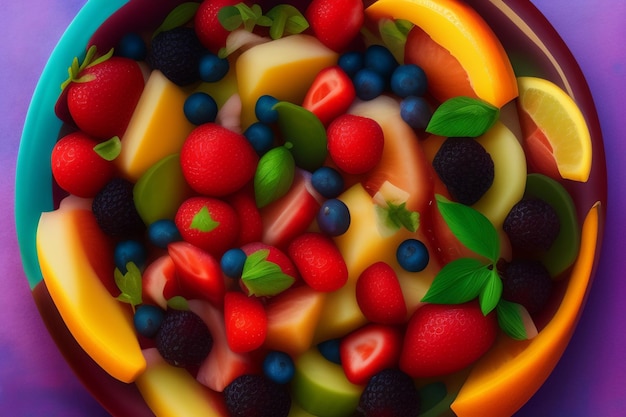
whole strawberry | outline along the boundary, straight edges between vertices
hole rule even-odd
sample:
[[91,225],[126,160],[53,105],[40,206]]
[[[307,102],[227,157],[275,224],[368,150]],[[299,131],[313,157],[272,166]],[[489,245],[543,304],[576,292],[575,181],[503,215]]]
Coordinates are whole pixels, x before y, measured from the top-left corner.
[[184,177],[191,187],[197,192],[208,196],[221,197],[238,191],[252,179],[256,171],[258,156],[249,141],[242,135],[227,129],[215,123],[206,123],[194,129],[184,142],[180,155],[181,166]]
[[469,302],[464,304],[452,305],[429,304],[417,309],[410,319],[405,334],[404,342],[400,359],[400,369],[414,378],[423,378],[447,375],[463,369],[477,360],[492,346],[495,341],[498,330],[497,320],[494,312],[484,316],[477,302]]
[[407,309],[402,290],[395,271],[386,262],[376,262],[365,269],[358,278],[356,285],[356,299],[360,309],[368,320],[376,323],[389,324],[397,324],[405,321],[407,314]]
[[219,199],[207,197],[191,197],[182,203],[175,216],[175,224],[184,240],[202,249],[219,258],[227,250],[233,247],[239,236],[240,227],[237,213],[229,204]]
[[144,88],[144,78],[143,73],[137,62],[131,59],[120,57],[109,57],[109,55],[90,61],[94,50],[87,55],[86,61],[72,76],[67,87],[67,106],[72,119],[79,129],[92,136],[102,139],[109,139],[115,136],[120,137],[124,134]]
[[364,21],[364,8],[362,0],[313,0],[306,9],[305,15],[315,36],[326,46],[338,52],[344,51],[350,44],[358,34]]
[[381,159],[384,146],[384,134],[382,128],[375,120],[365,117],[349,114],[345,114],[336,118],[329,126],[327,130],[328,144],[328,150],[331,158],[340,169],[350,174],[363,174],[375,167]]
[[260,298],[255,297],[251,297],[241,292],[232,291],[226,293],[224,299],[224,316],[227,342],[232,351],[241,353],[247,352],[257,349],[264,343],[267,333],[267,315],[264,306]]
[[112,162],[105,159],[93,149],[100,142],[82,132],[78,131],[65,136],[56,143],[51,153],[51,166],[54,179],[63,190],[80,197],[93,198],[113,177],[115,172],[115,168]]

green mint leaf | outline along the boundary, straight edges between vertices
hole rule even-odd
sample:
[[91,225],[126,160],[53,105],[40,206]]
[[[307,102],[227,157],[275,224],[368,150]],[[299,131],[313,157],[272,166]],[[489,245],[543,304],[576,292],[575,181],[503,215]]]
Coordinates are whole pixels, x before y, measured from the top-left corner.
[[479,303],[482,311],[485,316],[495,309],[501,298],[503,287],[502,281],[496,269],[491,269],[489,275],[489,276],[479,294]]
[[285,4],[281,4],[274,7],[267,12],[266,17],[271,20],[270,31],[270,37],[273,39],[280,39],[285,33],[290,34],[300,33],[310,26],[309,25],[306,19],[295,6]]
[[167,300],[167,304],[168,308],[174,309],[177,310],[189,310],[189,307],[188,302],[184,297],[180,296],[175,296]]
[[207,207],[208,206],[203,206],[199,212],[195,214],[190,224],[190,228],[198,230],[202,232],[209,232],[213,230],[218,227],[220,223],[214,220],[211,215]]
[[272,149],[266,153],[260,158],[254,178],[255,199],[258,207],[263,207],[285,195],[292,185],[295,173],[295,161],[290,151],[285,146],[280,146]]
[[303,32],[310,27],[309,23],[303,15],[299,14],[300,15],[296,15],[290,16],[287,20],[285,27],[285,31],[289,34],[298,34]]
[[250,295],[261,296],[273,296],[289,288],[296,280],[292,277],[282,272],[282,269],[276,264],[267,260],[270,251],[266,249],[261,249],[249,255],[245,261],[241,279],[248,290]]
[[423,302],[442,304],[460,304],[471,300],[479,296],[485,284],[489,280],[490,270],[478,260],[471,258],[459,258],[445,265],[438,273],[435,277],[428,291],[422,299]]
[[383,42],[393,55],[398,62],[404,62],[404,54],[407,37],[410,30],[414,25],[414,24],[408,21],[399,19],[397,20],[383,18],[379,20],[379,31]]
[[251,32],[254,28],[258,19],[262,14],[260,6],[256,4],[251,7],[242,2],[234,6],[236,8],[239,10],[240,14],[245,30]]
[[132,308],[142,303],[142,280],[141,271],[132,261],[126,264],[127,272],[123,274],[118,268],[115,269],[114,274],[114,279],[117,286],[121,293],[117,298],[119,301],[131,304]]
[[500,255],[500,240],[497,231],[490,221],[481,213],[471,207],[458,203],[449,201],[440,195],[436,195],[437,206],[450,230],[461,243],[474,252],[485,257],[495,264],[498,260]]
[[500,109],[482,100],[463,96],[459,96],[447,100],[436,109],[426,129],[427,132],[441,136],[454,137],[476,137],[481,135],[491,128],[499,117]]
[[104,159],[108,161],[113,161],[120,154],[122,147],[120,137],[116,136],[106,141],[102,142],[98,144],[93,148],[96,153]]
[[521,310],[522,307],[518,304],[501,299],[497,305],[496,309],[498,322],[501,329],[510,337],[516,340],[526,340],[528,337],[522,317]]
[[159,33],[183,26],[193,19],[198,9],[200,3],[194,2],[185,2],[174,8],[166,17],[160,26],[157,28],[152,37],[156,37]]
[[381,226],[390,233],[385,232],[384,235],[395,233],[403,227],[409,231],[414,232],[418,229],[420,217],[418,212],[408,210],[406,207],[406,202],[396,204],[390,201],[386,201],[386,208],[379,205],[374,206],[376,213]]
[[234,6],[225,6],[220,9],[218,13],[218,20],[221,25],[228,31],[233,31],[238,28],[242,25],[243,21],[240,10]]

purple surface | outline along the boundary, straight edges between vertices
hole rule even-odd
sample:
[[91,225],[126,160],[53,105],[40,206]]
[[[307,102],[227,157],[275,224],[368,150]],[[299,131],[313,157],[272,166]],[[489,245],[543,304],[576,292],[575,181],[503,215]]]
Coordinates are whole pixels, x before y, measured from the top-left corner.
[[[542,389],[516,416],[623,417],[626,413],[626,333],[622,327],[626,313],[626,283],[622,276],[626,265],[619,239],[626,234],[626,222],[621,214],[626,212],[626,195],[623,184],[626,168],[622,160],[626,152],[626,130],[622,118],[624,106],[622,96],[626,79],[626,49],[622,46],[626,35],[626,3],[620,0],[583,1],[561,0],[533,0],[534,4],[542,11],[567,43],[586,76],[597,107],[605,140],[609,183],[609,200],[606,232],[600,266],[583,316],[571,343],[561,361]],[[3,215],[0,219],[0,304],[4,313],[0,330],[0,410],[10,410],[13,417],[102,416],[108,415],[89,395],[72,373],[47,332],[32,298],[20,264],[13,217],[14,171],[20,135],[30,98],[48,56],[64,31],[85,0],[32,0],[27,3],[7,2],[0,17],[0,56],[4,57],[0,76],[0,113],[3,119],[0,125],[0,163],[7,173],[0,178],[0,192]]]

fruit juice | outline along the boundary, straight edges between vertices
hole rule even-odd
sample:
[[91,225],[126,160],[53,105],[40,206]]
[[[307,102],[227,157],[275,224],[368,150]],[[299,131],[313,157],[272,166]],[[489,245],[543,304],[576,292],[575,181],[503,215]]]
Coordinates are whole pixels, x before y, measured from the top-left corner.
[[[481,388],[503,376],[497,370],[506,355],[545,354],[544,366],[554,366],[568,339],[567,329],[576,309],[560,301],[586,288],[584,278],[569,279],[581,267],[576,263],[585,229],[571,195],[571,182],[586,183],[592,157],[589,136],[577,106],[556,86],[531,77],[517,79],[502,45],[479,15],[462,2],[441,0],[441,7],[461,17],[458,24],[427,1],[381,0],[367,7],[353,1],[301,4],[263,3],[258,8],[226,1],[206,0],[201,3],[163,2],[138,22],[130,23],[143,2],[136,0],[121,8],[94,33],[85,61],[78,60],[55,110],[65,124],[52,157],[57,209],[42,215],[37,238],[41,266],[48,289],[75,339],[105,372],[126,383],[135,383],[155,415],[248,415],[249,409],[268,409],[264,415],[325,416],[373,415],[385,409],[395,415],[472,415],[479,403],[482,414],[507,415],[523,405],[523,396],[497,404],[481,404]],[[540,115],[550,111],[562,112],[578,131],[577,149],[565,150],[561,139]],[[385,377],[392,381],[387,401],[369,397]],[[554,99],[554,108],[536,108],[533,97],[542,94]],[[434,321],[443,321],[443,340],[429,330]],[[557,338],[556,347],[542,353],[541,340]],[[105,71],[112,78],[93,87]],[[104,94],[124,99],[107,104]],[[239,396],[257,388],[257,396]],[[465,165],[479,168],[458,172]],[[518,377],[536,377],[531,371]]]

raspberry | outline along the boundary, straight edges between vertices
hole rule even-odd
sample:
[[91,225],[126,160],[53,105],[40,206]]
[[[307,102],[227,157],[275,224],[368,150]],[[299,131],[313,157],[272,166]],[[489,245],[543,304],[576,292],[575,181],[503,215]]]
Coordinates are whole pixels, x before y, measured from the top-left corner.
[[471,205],[478,201],[491,186],[494,178],[494,162],[489,154],[476,139],[465,137],[447,138],[435,156],[433,166],[438,175],[446,186],[453,199],[463,204]]
[[370,379],[361,396],[357,411],[367,417],[381,417],[392,416],[413,417],[419,415],[420,400],[418,392],[411,377],[405,373],[397,369],[386,369],[376,374]]
[[199,67],[201,57],[207,52],[197,37],[195,32],[192,28],[186,27],[180,27],[159,33],[152,41],[152,48],[148,57],[148,61],[154,69],[158,69],[171,81],[180,86],[188,85],[200,80]]
[[502,274],[503,286],[502,297],[506,300],[520,304],[525,307],[531,315],[541,310],[546,304],[551,293],[552,285],[552,280],[548,271],[541,262],[533,260],[514,260],[506,265]]
[[532,198],[522,200],[512,207],[503,224],[503,229],[508,236],[512,246],[517,249],[529,252],[537,252],[549,250],[560,231],[560,221],[558,215],[552,206],[542,200],[534,198]]
[[92,210],[96,219],[98,224],[105,234],[116,237],[129,238],[137,235],[141,233],[145,230],[145,226],[136,209],[133,197],[133,183],[121,178],[114,178],[103,187],[94,198],[92,204]]
[[288,416],[291,405],[291,397],[285,386],[280,385],[262,375],[250,375],[246,374],[237,378],[224,389],[224,394],[229,415],[236,417],[284,417]]
[[200,317],[191,311],[183,310],[168,310],[162,324],[157,333],[155,339],[156,348],[164,359],[173,366],[182,367],[198,366],[209,353],[213,345],[213,338],[207,326]]

